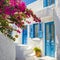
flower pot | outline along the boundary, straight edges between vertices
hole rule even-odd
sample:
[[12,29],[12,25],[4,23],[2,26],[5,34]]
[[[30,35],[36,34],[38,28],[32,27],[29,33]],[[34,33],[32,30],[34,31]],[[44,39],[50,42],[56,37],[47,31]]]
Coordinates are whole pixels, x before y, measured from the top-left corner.
[[35,54],[37,57],[41,57],[42,55],[40,51],[36,51]]

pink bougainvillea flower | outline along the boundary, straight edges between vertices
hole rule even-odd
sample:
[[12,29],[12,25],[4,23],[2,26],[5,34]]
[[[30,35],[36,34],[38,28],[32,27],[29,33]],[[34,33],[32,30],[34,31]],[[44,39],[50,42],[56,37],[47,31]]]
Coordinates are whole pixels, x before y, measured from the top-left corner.
[[17,30],[18,33],[21,33],[20,30]]
[[2,13],[2,9],[0,9],[0,15]]
[[18,27],[20,27],[20,24],[14,24]]
[[9,15],[13,15],[16,11],[13,7],[7,6],[6,6],[4,11],[5,13],[5,14]]
[[10,0],[10,5],[13,6],[14,6],[20,9],[20,11],[24,12],[26,7],[26,6],[25,2],[23,2],[20,0]]
[[22,0],[10,0],[10,2],[9,2],[11,6],[14,6],[19,4]]
[[25,2],[21,2],[21,4],[20,2],[18,6],[20,10],[20,11],[24,12],[26,8]]
[[31,22],[27,21],[26,21],[29,25]]
[[9,4],[12,6],[15,6],[16,2],[15,4],[15,0],[10,0]]

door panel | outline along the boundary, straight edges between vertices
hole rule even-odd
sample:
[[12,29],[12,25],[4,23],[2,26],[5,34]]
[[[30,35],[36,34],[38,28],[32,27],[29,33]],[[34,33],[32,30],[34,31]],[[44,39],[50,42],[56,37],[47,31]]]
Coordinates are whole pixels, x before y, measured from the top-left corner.
[[51,26],[47,23],[46,25],[45,23],[45,55],[50,56],[50,30],[49,26]]
[[51,56],[54,56],[55,54],[55,27],[53,21],[51,24],[50,22],[50,27],[51,31],[50,29],[51,33],[51,36],[50,34],[51,40],[50,38],[51,42],[50,41],[51,45]]

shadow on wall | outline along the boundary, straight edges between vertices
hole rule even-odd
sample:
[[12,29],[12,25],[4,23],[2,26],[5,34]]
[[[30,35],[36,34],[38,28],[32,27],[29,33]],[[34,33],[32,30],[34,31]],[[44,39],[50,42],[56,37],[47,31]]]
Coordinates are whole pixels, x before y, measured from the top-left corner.
[[54,10],[54,20],[55,24],[56,34],[58,41],[58,43],[56,42],[58,46],[57,49],[57,60],[60,60],[60,19],[58,15],[57,14],[56,10]]
[[24,51],[24,49],[19,46],[16,45],[16,60],[25,60]]
[[15,56],[16,58],[15,54],[16,50],[15,52],[15,44],[14,46],[13,41],[6,36],[0,32],[0,60],[15,60]]

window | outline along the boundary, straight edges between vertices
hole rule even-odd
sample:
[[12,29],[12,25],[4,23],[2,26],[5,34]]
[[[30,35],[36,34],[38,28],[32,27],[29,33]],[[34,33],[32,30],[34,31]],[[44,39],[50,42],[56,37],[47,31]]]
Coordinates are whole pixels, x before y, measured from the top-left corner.
[[27,5],[31,3],[37,1],[35,0],[23,0],[26,4]]
[[27,44],[27,25],[22,31],[22,44]]
[[55,0],[43,0],[43,3],[44,7],[49,6],[55,3]]
[[42,23],[38,23],[30,25],[30,37],[33,38],[38,38],[36,37],[41,38],[43,37],[42,28]]

